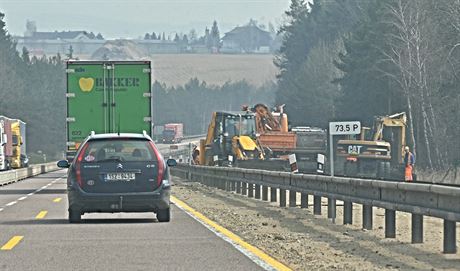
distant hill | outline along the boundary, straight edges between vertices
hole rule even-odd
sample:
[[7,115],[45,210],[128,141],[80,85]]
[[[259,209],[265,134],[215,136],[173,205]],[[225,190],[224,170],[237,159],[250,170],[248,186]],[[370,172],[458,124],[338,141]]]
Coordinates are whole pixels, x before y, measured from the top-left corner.
[[91,57],[91,59],[98,60],[137,60],[143,58],[147,55],[147,52],[145,51],[133,41],[125,40],[117,40],[113,41],[107,41],[102,47],[95,51]]
[[273,81],[276,79],[277,69],[273,63],[273,55],[235,55],[213,54],[160,54],[151,56],[153,63],[154,79],[169,85],[183,85],[192,78],[197,78],[200,80],[212,85],[221,85],[228,81],[234,81],[245,80],[253,85],[260,86],[269,81]]

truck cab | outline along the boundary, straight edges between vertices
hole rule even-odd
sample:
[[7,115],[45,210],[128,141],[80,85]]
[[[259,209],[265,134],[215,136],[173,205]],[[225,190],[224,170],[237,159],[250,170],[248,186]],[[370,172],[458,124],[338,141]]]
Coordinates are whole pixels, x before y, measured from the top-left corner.
[[5,170],[9,169],[9,163],[6,157],[6,150],[5,152],[7,141],[7,135],[5,131],[5,124],[3,120],[0,120],[0,170]]
[[20,168],[28,166],[28,159],[26,155],[25,144],[25,123],[20,120],[15,120],[11,122],[12,144],[12,154],[10,163],[12,168]]

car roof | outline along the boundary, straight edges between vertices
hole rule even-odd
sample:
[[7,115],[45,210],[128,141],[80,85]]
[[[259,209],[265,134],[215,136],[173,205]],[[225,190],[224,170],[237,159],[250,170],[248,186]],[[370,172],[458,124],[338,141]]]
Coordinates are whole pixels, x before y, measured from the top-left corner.
[[98,139],[113,139],[120,138],[127,139],[125,138],[132,139],[144,139],[151,140],[151,139],[147,134],[127,133],[104,133],[102,134],[93,134],[89,136],[89,140]]

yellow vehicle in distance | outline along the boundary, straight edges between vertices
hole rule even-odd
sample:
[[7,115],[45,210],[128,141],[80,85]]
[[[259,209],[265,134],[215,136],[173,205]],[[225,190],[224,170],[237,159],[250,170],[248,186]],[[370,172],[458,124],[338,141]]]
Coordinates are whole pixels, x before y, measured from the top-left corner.
[[356,177],[372,177],[384,179],[403,179],[403,164],[404,148],[406,144],[406,112],[385,116],[378,116],[374,118],[374,123],[373,128],[363,127],[358,139],[350,138],[337,141],[337,151],[336,156],[339,173],[347,176]]
[[231,166],[233,165],[241,167],[252,167],[251,162],[253,161],[264,160],[264,153],[257,140],[256,129],[255,116],[253,112],[213,112],[211,121],[208,127],[207,138],[200,141],[199,164],[209,166]]

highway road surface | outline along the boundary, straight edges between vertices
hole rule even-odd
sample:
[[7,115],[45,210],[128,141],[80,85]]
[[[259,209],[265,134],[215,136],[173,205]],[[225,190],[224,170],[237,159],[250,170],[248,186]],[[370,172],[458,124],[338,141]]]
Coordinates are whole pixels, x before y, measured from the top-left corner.
[[158,223],[153,213],[84,214],[82,224],[69,224],[67,218],[67,203],[65,179],[65,171],[62,170],[27,179],[20,182],[0,187],[0,270],[233,270],[262,270],[271,268],[262,262],[251,259],[233,245],[217,235],[177,206],[172,205],[172,220],[168,223]]

